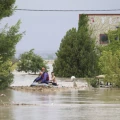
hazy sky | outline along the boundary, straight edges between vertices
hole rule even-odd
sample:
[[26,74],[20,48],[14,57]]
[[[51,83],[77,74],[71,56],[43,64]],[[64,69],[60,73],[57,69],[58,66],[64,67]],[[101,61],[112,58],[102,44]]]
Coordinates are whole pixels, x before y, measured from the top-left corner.
[[[33,48],[34,48],[36,52],[56,52],[59,48],[60,43],[67,30],[71,29],[72,27],[76,27],[77,29],[78,21],[78,15],[83,12],[32,12],[20,11],[16,11],[13,16],[2,20],[1,24],[3,25],[7,23],[10,25],[14,25],[20,18],[22,22],[21,26],[20,31],[26,31],[26,35],[24,35],[21,41],[17,44],[16,48],[18,53],[25,51],[27,51]],[[16,6],[17,4],[18,8],[29,9],[69,9],[75,10],[73,9],[90,9],[88,10],[95,9],[120,9],[120,0],[16,0]],[[120,13],[120,11],[116,12],[113,12],[114,13]],[[96,13],[94,12],[88,12],[91,13]],[[104,13],[102,12],[96,12],[99,13]],[[113,13],[111,12],[109,12],[109,13]]]

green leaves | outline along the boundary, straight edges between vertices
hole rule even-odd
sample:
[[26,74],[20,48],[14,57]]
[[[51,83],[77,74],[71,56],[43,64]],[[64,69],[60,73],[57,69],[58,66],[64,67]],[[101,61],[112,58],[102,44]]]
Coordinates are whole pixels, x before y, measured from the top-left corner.
[[120,50],[116,51],[113,55],[112,51],[103,51],[101,56],[99,60],[99,66],[102,72],[102,73],[106,75],[105,80],[106,82],[110,82],[115,84],[118,85],[120,85],[120,84],[118,84],[118,80],[120,83],[120,75],[119,77],[120,71]]
[[19,33],[20,21],[19,21],[16,23],[17,24],[9,28],[6,26],[0,34],[0,44],[1,42],[0,47],[0,54],[2,57],[2,61],[5,61],[12,58],[14,55],[16,50],[15,49],[16,44],[19,42],[23,35],[23,33]]
[[3,88],[8,86],[9,86],[9,85],[13,80],[13,75],[11,74],[12,70],[11,72],[12,68],[12,63],[11,61],[16,51],[16,47],[15,49],[17,43],[19,42],[23,35],[23,33],[19,33],[19,31],[20,21],[18,21],[16,25],[10,27],[10,28],[6,25],[5,27],[0,34],[0,78],[1,80],[0,85],[1,83],[0,88],[4,89]]
[[8,61],[2,63],[2,65],[0,62],[0,89],[3,89],[9,86],[11,82],[12,84],[13,81],[13,75],[11,74],[12,70],[13,70],[11,66],[12,66],[12,62],[10,60],[6,60]]
[[[3,89],[7,87],[12,83],[13,79],[13,74],[11,73],[15,66],[14,67],[12,62],[11,62],[13,57],[14,57],[16,51],[15,48],[17,43],[19,42],[23,35],[23,33],[19,33],[20,23],[22,22],[18,21],[15,26],[8,27],[8,25],[5,26],[0,33],[0,89]],[[15,0],[0,0],[0,20],[4,18],[4,17],[8,17],[12,15],[14,11],[15,7],[14,8]]]
[[69,77],[72,72],[74,74],[72,70],[72,66],[73,68],[72,63],[75,61],[76,57],[75,59],[75,54],[71,54],[74,53],[75,44],[74,43],[76,40],[77,36],[77,32],[75,28],[73,28],[68,31],[67,32],[63,39],[62,40],[61,45],[60,43],[60,47],[57,53],[56,54],[58,58],[55,60],[54,69],[54,71],[57,76],[68,77]]
[[[99,59],[99,66],[102,72],[102,74],[105,74],[106,76],[104,81],[106,82],[110,82],[120,87],[120,40],[118,39],[120,35],[119,32],[120,34],[120,29],[116,30],[110,31],[108,33],[108,37],[110,42],[107,46],[103,46],[101,49],[101,55]],[[117,39],[115,38],[118,37]]]
[[29,72],[30,71],[35,73],[40,71],[38,70],[41,70],[41,67],[45,66],[46,68],[46,66],[42,58],[38,55],[37,56],[34,52],[33,53],[34,49],[32,49],[28,52],[23,53],[20,57],[20,60],[18,64],[18,71],[22,71]]
[[14,11],[14,10],[16,7],[14,5],[16,0],[0,0],[0,20],[5,17],[7,17],[11,16]]

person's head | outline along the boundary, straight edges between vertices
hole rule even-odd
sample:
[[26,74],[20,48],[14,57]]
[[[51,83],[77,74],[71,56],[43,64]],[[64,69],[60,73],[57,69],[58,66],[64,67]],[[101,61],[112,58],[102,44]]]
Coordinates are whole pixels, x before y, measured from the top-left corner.
[[54,72],[51,72],[51,75],[54,76]]
[[44,68],[46,67],[42,67],[42,72],[45,72],[46,69]]

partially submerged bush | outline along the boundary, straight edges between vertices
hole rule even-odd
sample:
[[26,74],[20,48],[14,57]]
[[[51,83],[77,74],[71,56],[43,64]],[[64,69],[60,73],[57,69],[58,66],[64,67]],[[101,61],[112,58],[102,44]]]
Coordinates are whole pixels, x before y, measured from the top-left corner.
[[86,78],[88,85],[89,85],[95,88],[98,87],[99,83],[98,85],[98,80],[97,80],[94,78]]
[[13,77],[14,77],[12,73],[9,73],[9,74],[5,76],[6,75],[2,76],[4,75],[0,76],[0,89],[4,89],[8,87],[13,81]]

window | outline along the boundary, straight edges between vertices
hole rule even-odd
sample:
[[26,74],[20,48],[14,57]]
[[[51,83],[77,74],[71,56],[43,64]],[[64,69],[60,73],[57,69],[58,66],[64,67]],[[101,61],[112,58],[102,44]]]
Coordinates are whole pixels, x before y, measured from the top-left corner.
[[107,34],[100,34],[100,44],[108,44],[108,38]]

